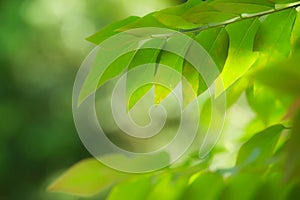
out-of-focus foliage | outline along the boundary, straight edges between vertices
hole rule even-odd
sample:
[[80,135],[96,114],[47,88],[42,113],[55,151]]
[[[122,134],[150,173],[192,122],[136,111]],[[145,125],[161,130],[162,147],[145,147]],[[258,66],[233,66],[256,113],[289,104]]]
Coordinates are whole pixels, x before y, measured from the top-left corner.
[[73,123],[71,106],[73,82],[77,71],[83,59],[94,46],[84,39],[100,28],[114,21],[122,19],[131,14],[138,15],[143,15],[149,12],[180,3],[174,0],[144,2],[131,0],[120,0],[116,1],[106,0],[99,1],[95,0],[84,1],[76,0],[23,0],[5,0],[0,2],[0,134],[0,200],[33,200],[37,199],[42,200],[50,199],[63,200],[79,199],[81,198],[51,193],[46,192],[47,186],[56,175],[73,163],[89,156],[78,137]]
[[83,196],[85,195],[89,196],[90,195],[96,194],[101,190],[103,190],[114,184],[118,181],[118,178],[122,178],[125,174],[109,168],[107,166],[99,164],[98,160],[93,159],[89,159],[80,162],[69,170],[63,177],[48,187],[49,190],[68,192],[72,194],[75,194]]
[[[115,182],[107,189],[99,189],[99,194],[108,199],[155,199],[298,199],[300,195],[299,160],[299,113],[300,109],[299,96],[300,87],[299,40],[300,2],[296,0],[274,0],[270,1],[244,0],[211,0],[205,1],[191,0],[184,4],[152,13],[140,18],[132,17],[109,25],[87,39],[92,42],[98,44],[107,38],[121,31],[145,26],[166,27],[181,31],[196,39],[208,51],[219,67],[227,91],[228,107],[228,117],[223,135],[216,147],[205,160],[200,160],[192,154],[183,162],[159,171],[141,175],[134,175],[111,177]],[[184,61],[174,62],[177,58],[169,55],[167,63],[178,63],[173,65],[184,76],[191,77],[189,81],[197,90],[198,94],[204,91],[205,87],[199,90],[200,78],[194,77],[193,70],[187,70]],[[75,190],[78,185],[69,184],[70,170],[60,177],[59,181],[50,188],[53,191],[62,191],[64,187],[71,187]],[[105,73],[105,80],[100,79],[99,86],[118,74],[111,69]],[[158,63],[160,58],[154,50],[140,52],[141,58],[149,52],[158,56]],[[165,97],[167,92],[157,90],[159,99]],[[136,96],[135,104],[144,93]],[[123,58],[122,62],[127,62],[130,56]],[[189,98],[189,94],[183,90],[183,94]],[[101,177],[106,180],[106,175]],[[94,191],[88,194],[93,195]]]

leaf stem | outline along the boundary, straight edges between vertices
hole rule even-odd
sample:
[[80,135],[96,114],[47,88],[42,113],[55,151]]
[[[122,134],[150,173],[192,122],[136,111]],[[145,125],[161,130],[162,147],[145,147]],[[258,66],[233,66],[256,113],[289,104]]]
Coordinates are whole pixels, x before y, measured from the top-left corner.
[[229,24],[233,23],[246,19],[254,18],[263,16],[277,12],[293,8],[300,6],[300,2],[298,2],[286,7],[284,7],[276,8],[276,4],[275,7],[273,9],[257,13],[253,14],[245,14],[243,13],[238,17],[233,18],[223,22],[211,23],[198,27],[190,29],[178,29],[179,32],[188,33],[195,33],[200,32],[207,29],[214,28],[220,26],[225,26]]

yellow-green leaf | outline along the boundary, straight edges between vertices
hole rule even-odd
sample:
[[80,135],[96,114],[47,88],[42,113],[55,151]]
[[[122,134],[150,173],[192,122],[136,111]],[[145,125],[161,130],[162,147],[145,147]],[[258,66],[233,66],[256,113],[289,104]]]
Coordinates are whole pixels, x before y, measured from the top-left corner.
[[258,17],[253,19],[249,19],[238,22],[227,26],[226,29],[229,35],[230,40],[228,57],[222,72],[221,74],[225,90],[229,87],[242,76],[246,73],[256,60],[259,54],[253,52],[252,50],[254,38],[260,24]]
[[86,159],[76,164],[64,173],[48,187],[48,190],[52,192],[61,192],[81,196],[91,196],[96,194],[106,189],[114,184],[124,176],[124,174],[108,167],[104,165],[95,159]]

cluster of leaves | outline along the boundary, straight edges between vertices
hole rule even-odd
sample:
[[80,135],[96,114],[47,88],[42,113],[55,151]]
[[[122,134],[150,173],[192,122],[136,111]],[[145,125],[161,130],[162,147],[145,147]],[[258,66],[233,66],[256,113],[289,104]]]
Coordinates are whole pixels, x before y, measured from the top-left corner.
[[[98,44],[117,33],[134,28],[147,27],[162,27],[177,30],[185,33],[201,44],[213,58],[221,73],[227,95],[228,108],[234,104],[241,95],[245,93],[249,105],[257,115],[249,126],[254,135],[239,150],[235,166],[229,169],[209,170],[213,151],[204,162],[191,157],[191,161],[178,166],[147,174],[137,175],[121,173],[106,167],[94,159],[85,160],[75,165],[48,188],[53,191],[58,191],[85,196],[94,195],[100,192],[105,193],[108,199],[226,199],[295,199],[299,198],[300,162],[299,150],[300,138],[300,74],[299,70],[300,42],[300,1],[288,0],[214,0],[205,1],[191,0],[184,4],[153,13],[140,18],[134,16],[112,24],[87,39],[92,42]],[[178,71],[190,82],[198,95],[206,89],[201,77],[189,63],[184,61],[179,62],[174,55],[152,49],[124,55],[109,66],[100,81],[99,85],[114,77],[125,69],[153,61],[145,58],[150,58],[157,62],[166,64]],[[160,91],[157,95],[159,100],[167,95]],[[135,96],[136,102],[144,93],[140,92]]]

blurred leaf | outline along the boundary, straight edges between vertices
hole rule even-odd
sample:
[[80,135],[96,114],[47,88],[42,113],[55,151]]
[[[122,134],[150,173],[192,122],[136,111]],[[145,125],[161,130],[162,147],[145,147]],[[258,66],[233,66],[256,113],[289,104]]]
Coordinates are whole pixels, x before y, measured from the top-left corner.
[[124,199],[137,200],[146,199],[147,195],[148,196],[152,189],[152,185],[151,176],[143,175],[137,177],[121,183],[115,186],[109,194],[107,200],[120,200]]
[[299,148],[300,140],[300,113],[298,109],[298,112],[294,119],[293,127],[292,128],[291,133],[291,137],[288,143],[287,156],[285,166],[285,180],[288,181],[295,180],[293,181],[298,181],[298,185],[299,184],[300,176],[300,152]]
[[224,186],[223,177],[216,173],[208,172],[206,173],[200,174],[189,186],[185,192],[182,199],[197,200],[201,199],[210,200],[219,199],[219,196]]
[[256,134],[241,147],[239,151],[236,163],[236,166],[240,168],[247,168],[252,171],[256,171],[258,170],[265,169],[270,163],[272,155],[278,141],[279,137],[281,133],[285,128],[281,125],[274,125]]
[[229,35],[230,41],[228,57],[223,70],[221,74],[225,89],[226,89],[230,86],[242,76],[243,76],[255,61],[258,55],[258,54],[253,52],[252,50],[254,38],[260,24],[258,18],[252,18],[254,19],[249,19],[238,22],[227,26],[226,29]]
[[288,195],[287,198],[287,199],[292,200],[296,199],[300,199],[300,192],[299,194],[300,188],[300,184],[298,183],[299,184],[294,184],[294,185],[291,190],[290,190]]
[[200,141],[204,142],[205,137],[207,137],[207,135],[208,130],[209,130],[212,118],[212,105],[213,107],[212,101],[211,99],[207,99],[204,103],[202,108],[201,111],[199,121],[199,127],[202,133],[206,133],[206,134],[198,134],[200,135],[196,137],[201,137]]
[[135,174],[135,172],[146,173],[150,171],[152,170],[150,169],[159,169],[163,167],[161,166],[167,166],[170,162],[170,158],[171,160],[169,153],[165,151],[157,151],[157,152],[150,154],[138,154],[135,156],[129,156],[122,154],[112,154],[108,156],[102,157],[101,158],[102,162],[108,163],[112,166],[118,166],[118,169],[121,169],[127,172],[126,174],[130,176]]
[[248,139],[250,139],[246,136],[251,136],[256,133],[259,132],[260,132],[266,128],[267,127],[269,127],[263,122],[264,121],[260,119],[262,118],[256,117],[254,119],[249,122],[245,128],[245,136],[243,136],[243,138]]
[[284,119],[287,119],[294,118],[294,117],[299,109],[300,109],[300,98],[297,99],[293,102],[290,104],[289,108],[284,117]]
[[247,100],[252,109],[257,113],[259,118],[268,126],[268,125],[272,125],[281,122],[288,108],[284,105],[276,92],[256,82],[254,82],[253,87],[248,88],[246,91]]
[[249,79],[246,77],[244,76],[239,79],[226,90],[226,100],[227,106],[228,108],[232,106],[239,98],[246,89],[251,83]]
[[144,198],[149,200],[156,199],[170,200],[179,199],[182,195],[186,188],[187,187],[188,177],[182,176],[176,177],[176,175],[166,172],[157,177],[157,180],[155,181],[155,185],[147,198]]
[[283,188],[282,177],[282,173],[278,171],[275,172],[271,173],[266,176],[265,179],[260,187],[256,192],[254,199],[267,199],[278,200],[289,199],[291,198],[287,198],[288,190],[290,189],[290,185],[285,185]]
[[240,199],[249,200],[254,199],[255,195],[255,193],[261,185],[262,179],[261,175],[257,173],[239,173],[235,175],[230,177],[226,180],[226,187],[222,193],[220,197],[225,200],[242,200]]
[[263,69],[255,72],[254,71],[253,78],[257,80],[261,83],[272,88],[273,89],[281,92],[287,94],[298,96],[300,95],[300,73],[299,68],[300,70],[299,59],[299,55],[297,54],[291,59],[286,60],[277,64],[274,64]]
[[93,35],[88,37],[87,40],[96,44],[99,44],[106,39],[120,32],[117,30],[124,26],[132,23],[136,21],[141,18],[135,16],[131,16],[123,20],[115,22],[115,23],[110,24],[107,26],[103,28],[98,32],[94,34]]
[[114,184],[121,179],[124,175],[123,173],[116,171],[104,165],[95,159],[87,159],[78,163],[73,166],[62,175],[48,187],[48,190],[52,192],[62,192],[75,195],[82,196],[91,196],[96,194],[106,189]]

